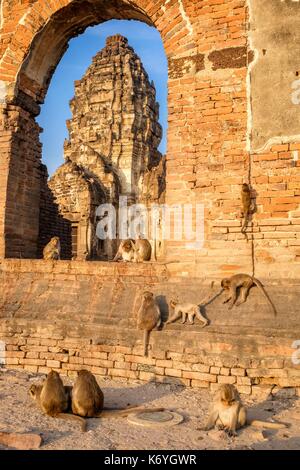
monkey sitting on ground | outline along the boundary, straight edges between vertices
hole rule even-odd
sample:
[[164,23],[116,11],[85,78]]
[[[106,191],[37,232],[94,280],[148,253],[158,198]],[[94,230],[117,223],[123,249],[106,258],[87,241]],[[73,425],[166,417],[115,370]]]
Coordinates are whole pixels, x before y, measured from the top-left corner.
[[58,373],[52,370],[48,375],[43,385],[31,385],[29,392],[32,398],[36,400],[43,412],[52,417],[56,417],[64,419],[80,421],[82,431],[86,431],[86,422],[81,418],[67,413],[70,407],[71,395],[72,387],[64,386],[62,381]]
[[242,225],[241,233],[243,233],[248,243],[248,238],[246,232],[248,226],[249,220],[249,218],[253,210],[251,202],[251,190],[249,185],[243,182],[241,194],[243,211],[242,210],[241,217],[245,219]]
[[[246,274],[236,274],[229,278],[225,278],[221,281],[221,285],[224,290],[227,291],[227,297],[223,303],[228,303],[230,300],[229,309],[232,309],[234,305],[238,306],[246,301],[250,289],[254,284],[258,287],[265,296],[269,302],[273,310],[275,316],[278,314],[275,307],[269,296],[265,290],[261,282],[257,279]],[[237,301],[239,295],[239,299],[237,303]],[[240,289],[240,292],[237,290]]]
[[137,325],[138,329],[144,330],[144,355],[147,356],[147,352],[150,332],[155,328],[159,328],[161,325],[161,313],[159,308],[155,301],[153,293],[147,291],[143,293],[142,302],[138,312],[137,319]]
[[236,387],[230,384],[221,385],[214,398],[207,423],[204,429],[207,431],[212,429],[216,426],[220,429],[224,430],[231,436],[236,436],[236,431],[246,425],[250,425],[262,428],[279,429],[287,427],[284,424],[267,422],[258,420],[247,420],[247,410],[243,405]]
[[208,320],[203,316],[198,305],[190,303],[179,304],[178,301],[170,300],[170,308],[173,309],[173,313],[170,316],[166,324],[169,324],[175,321],[181,317],[183,325],[186,321],[187,317],[190,324],[194,324],[194,317],[196,316],[200,321],[204,323],[203,326],[204,328],[208,324]]
[[99,418],[108,418],[125,417],[132,413],[139,412],[152,412],[163,411],[163,408],[157,408],[131,407],[123,409],[104,409],[104,395],[94,376],[90,371],[84,370],[80,370],[72,391],[72,410],[74,414],[82,417]]
[[44,247],[43,252],[43,259],[46,260],[60,260],[61,254],[61,248],[60,241],[59,237],[52,237],[49,243]]

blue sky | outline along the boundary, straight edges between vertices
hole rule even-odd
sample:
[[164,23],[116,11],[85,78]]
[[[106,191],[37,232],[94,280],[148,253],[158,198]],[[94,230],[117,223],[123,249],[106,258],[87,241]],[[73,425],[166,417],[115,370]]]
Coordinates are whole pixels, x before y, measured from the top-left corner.
[[167,108],[167,61],[159,32],[154,28],[138,21],[112,20],[89,28],[81,35],[71,40],[68,49],[62,58],[52,78],[47,95],[39,116],[38,121],[44,131],[40,136],[43,146],[43,162],[47,165],[50,176],[63,162],[63,142],[68,135],[65,121],[71,117],[69,101],[74,95],[74,81],[81,78],[90,64],[93,56],[104,47],[107,36],[119,33],[127,37],[130,44],[141,59],[150,79],[156,84],[157,100],[160,104],[160,122],[163,127],[163,139],[160,146],[160,151],[165,154],[166,148]]

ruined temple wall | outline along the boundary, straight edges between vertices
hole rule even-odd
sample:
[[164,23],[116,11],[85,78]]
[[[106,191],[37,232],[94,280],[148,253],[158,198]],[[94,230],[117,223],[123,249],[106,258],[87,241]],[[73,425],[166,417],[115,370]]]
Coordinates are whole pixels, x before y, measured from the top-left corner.
[[275,387],[288,387],[290,393],[300,392],[300,366],[293,361],[297,352],[293,342],[300,339],[300,323],[297,305],[300,293],[300,282],[290,281],[285,283],[283,292],[280,281],[265,284],[278,310],[278,317],[274,318],[272,311],[258,290],[251,290],[247,303],[228,312],[220,297],[205,308],[205,314],[211,323],[205,328],[196,320],[194,325],[176,323],[165,326],[161,331],[153,331],[150,336],[149,356],[144,358],[142,344],[143,332],[136,329],[136,316],[142,291],[146,288],[153,291],[162,311],[163,321],[168,317],[168,302],[175,295],[184,301],[203,302],[218,291],[218,287],[211,289],[211,279],[185,279],[184,273],[175,277],[171,275],[167,266],[150,263],[136,265],[115,263],[58,262],[22,260],[5,260],[0,263],[1,296],[0,303],[0,340],[6,342],[6,365],[11,368],[22,368],[34,372],[46,373],[52,368],[66,375],[74,376],[80,368],[90,369],[95,375],[174,383],[215,390],[219,383],[231,383],[236,385],[241,393],[250,394],[269,393]]
[[[168,93],[169,128],[168,134],[166,203],[177,204],[200,202],[205,204],[205,246],[201,249],[187,248],[185,240],[165,242],[165,252],[168,260],[176,260],[189,267],[191,275],[200,276],[205,274],[220,278],[224,272],[252,271],[253,253],[256,274],[265,278],[299,278],[299,246],[300,241],[299,222],[299,151],[297,89],[291,88],[300,70],[298,60],[299,3],[291,0],[272,2],[265,0],[229,0],[210,2],[181,2],[137,2],[139,13],[134,8],[136,2],[111,12],[101,9],[109,17],[139,18],[146,21],[150,18],[161,34],[169,64]],[[35,191],[27,190],[35,180],[39,148],[34,116],[38,113],[38,104],[43,100],[51,74],[65,46],[63,38],[77,33],[84,26],[102,21],[85,1],[76,2],[76,10],[71,1],[66,1],[63,12],[58,4],[52,4],[46,9],[41,1],[35,2],[33,10],[17,1],[13,3],[4,0],[1,28],[0,49],[3,53],[0,69],[1,91],[5,104],[1,109],[2,190],[1,194],[0,219],[2,223],[2,256],[19,256],[21,246],[22,256],[33,257],[37,234],[38,204]],[[240,184],[248,180],[249,170],[256,199],[257,211],[253,219],[254,246],[246,241],[241,233],[240,206]],[[52,20],[48,20],[55,10],[58,17],[69,19],[69,23],[57,21],[55,31]],[[14,92],[19,107],[12,106]],[[19,144],[28,140],[28,146]],[[20,202],[16,204],[16,194]]]
[[60,238],[61,248],[61,259],[71,259],[72,255],[71,236],[71,223],[60,213],[58,205],[53,193],[49,187],[48,182],[48,172],[45,165],[41,165],[40,169],[41,173],[40,205],[39,222],[38,252],[37,257],[42,258],[43,256],[43,250],[52,237],[57,236]]
[[[103,176],[103,162],[113,167],[115,173],[118,174],[123,194],[136,194],[138,182],[141,174],[150,166],[157,163],[161,155],[157,149],[161,139],[162,131],[158,122],[159,108],[155,98],[155,88],[150,83],[140,59],[128,43],[127,39],[119,34],[107,38],[105,47],[97,53],[82,79],[75,82],[75,94],[70,103],[72,114],[72,118],[67,122],[69,133],[69,138],[65,143],[65,155],[70,159],[88,169],[100,180]],[[98,158],[88,159],[93,148]],[[87,146],[86,152],[82,151]]]
[[[205,205],[205,241],[203,249],[196,251],[182,248],[188,245],[174,241],[166,243],[167,259],[182,259],[195,264],[194,273],[204,271],[206,275],[241,272],[252,272],[253,265],[258,276],[300,277],[299,254],[300,238],[299,211],[299,140],[296,135],[287,137],[298,121],[299,108],[292,104],[292,85],[299,67],[298,48],[290,48],[290,41],[298,36],[299,5],[288,0],[284,2],[255,1],[245,2],[224,2],[204,7],[201,1],[194,5],[198,15],[197,32],[201,33],[198,39],[198,55],[169,60],[169,100],[174,104],[169,109],[169,120],[171,124],[168,136],[169,141],[167,159],[167,186],[166,201],[170,203],[194,201]],[[248,182],[249,176],[256,202],[256,211],[251,229],[253,233],[253,244],[247,243],[241,232],[240,210],[241,204],[240,190],[242,182]],[[274,97],[278,92],[280,96],[279,108]],[[264,140],[265,147],[256,144]],[[270,111],[274,118],[270,124]],[[278,55],[277,44],[281,50]]]

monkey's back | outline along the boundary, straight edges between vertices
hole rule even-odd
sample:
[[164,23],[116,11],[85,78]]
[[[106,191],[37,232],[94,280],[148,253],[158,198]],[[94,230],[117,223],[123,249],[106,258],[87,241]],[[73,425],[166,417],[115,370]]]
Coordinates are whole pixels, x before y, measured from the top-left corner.
[[83,372],[88,372],[78,376],[74,385],[72,392],[72,409],[73,413],[85,417],[92,417],[98,414],[102,411],[104,403],[104,395],[95,378],[92,374],[87,371]]
[[41,390],[40,399],[40,403],[42,408],[44,412],[51,416],[54,416],[60,413],[67,411],[69,406],[69,398],[60,379],[53,379],[49,380],[47,378]]
[[138,251],[138,260],[141,261],[150,261],[151,259],[152,248],[150,242],[146,239],[137,239],[135,243],[136,248]]
[[149,331],[150,331],[155,328],[160,318],[160,313],[159,308],[155,302],[153,301],[149,301],[151,302],[144,301],[138,315],[138,318],[137,325],[139,329],[143,329]]

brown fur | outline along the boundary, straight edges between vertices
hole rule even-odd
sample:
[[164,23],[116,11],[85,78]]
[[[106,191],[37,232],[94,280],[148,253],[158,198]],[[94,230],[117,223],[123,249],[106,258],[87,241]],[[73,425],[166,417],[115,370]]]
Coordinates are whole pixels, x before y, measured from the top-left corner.
[[78,372],[78,376],[73,387],[72,396],[72,410],[74,414],[85,417],[93,417],[97,415],[103,408],[104,404],[104,397],[103,393],[98,384],[93,374],[86,370],[81,370]]
[[101,417],[106,418],[123,417],[128,415],[128,414],[140,411],[146,412],[159,411],[164,410],[160,408],[149,409],[141,407],[131,407],[123,409],[104,409],[104,395],[95,378],[91,372],[86,370],[79,370],[77,378],[73,387],[72,396],[72,410],[74,414],[84,417],[96,418]]
[[[227,291],[227,296],[224,303],[230,302],[229,309],[232,309],[234,305],[238,306],[246,301],[249,293],[250,288],[255,284],[265,296],[270,304],[273,310],[274,315],[276,316],[277,312],[275,307],[269,296],[263,286],[261,282],[257,279],[246,274],[237,274],[229,278],[225,278],[221,281],[221,285],[224,290]],[[237,300],[238,296],[239,298],[238,303]],[[237,290],[240,289],[240,292]]]
[[257,427],[261,427],[274,429],[278,429],[286,427],[284,424],[278,423],[273,423],[257,420],[247,420],[247,410],[243,405],[236,387],[230,384],[221,385],[214,398],[212,406],[209,415],[207,423],[204,429],[207,430],[213,429],[216,425],[219,429],[223,429],[231,436],[236,436],[236,431],[246,425],[251,425]]
[[135,249],[134,244],[135,244],[134,240],[130,239],[126,239],[128,240],[122,240],[120,244],[117,252],[113,260],[115,262],[121,260],[125,261],[126,262],[132,262],[134,261],[135,253]]
[[58,373],[54,371],[51,371],[42,385],[31,385],[29,392],[32,398],[36,400],[43,412],[52,417],[56,417],[64,419],[79,421],[82,427],[82,431],[86,431],[86,424],[84,420],[67,413],[70,407],[71,395],[72,387],[64,386],[62,381]]
[[153,293],[146,291],[143,295],[142,301],[137,317],[137,325],[138,329],[144,330],[144,354],[146,357],[148,348],[149,336],[150,332],[156,327],[158,328],[161,324],[161,314],[158,306],[155,301]]
[[113,261],[117,261],[121,260],[129,262],[137,262],[135,263],[146,261],[151,261],[151,252],[152,250],[150,242],[146,239],[139,238],[138,240],[129,239],[121,241],[118,251],[113,260]]
[[242,205],[243,209],[242,216],[244,220],[241,231],[244,235],[248,242],[248,238],[246,232],[249,221],[249,219],[251,212],[251,192],[250,187],[248,184],[244,183],[242,186],[241,196],[242,200]]
[[43,258],[46,260],[60,260],[61,252],[60,240],[59,237],[52,237],[49,243],[44,247],[43,252]]
[[190,324],[194,324],[194,317],[198,318],[203,324],[203,327],[207,325],[208,321],[202,314],[198,305],[189,303],[179,304],[177,300],[170,300],[170,308],[174,311],[170,315],[168,320],[166,324],[172,323],[181,317],[183,325],[186,321],[187,317]]
[[149,261],[151,260],[151,256],[152,248],[150,242],[146,239],[145,239],[140,238],[135,241],[135,252],[134,261],[137,262]]

